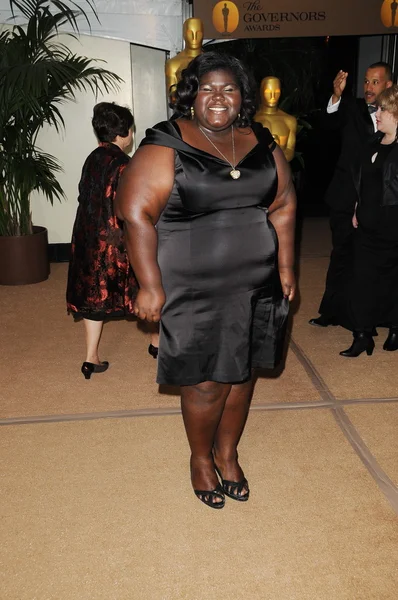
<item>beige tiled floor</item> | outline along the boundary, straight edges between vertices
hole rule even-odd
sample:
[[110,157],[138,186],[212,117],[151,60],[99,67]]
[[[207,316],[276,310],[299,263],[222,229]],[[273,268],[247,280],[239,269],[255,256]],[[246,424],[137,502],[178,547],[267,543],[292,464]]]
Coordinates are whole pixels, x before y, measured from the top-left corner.
[[375,457],[380,465],[392,481],[398,486],[398,408],[398,404],[381,403],[379,404],[363,404],[345,407],[345,411],[369,449]]
[[230,500],[223,511],[212,511],[196,501],[190,486],[186,442],[180,416],[27,425],[5,427],[1,442],[1,454],[3,458],[1,511],[3,516],[1,559],[4,569],[1,585],[3,600],[63,599],[168,600],[231,597],[242,594],[249,598],[285,600],[390,599],[396,598],[398,547],[397,518],[337,426],[328,409],[255,412],[250,417],[240,454],[252,487],[252,498],[244,506]]
[[[0,401],[1,513],[0,576],[1,600],[194,600],[243,597],[263,600],[395,600],[397,596],[398,500],[397,475],[398,378],[395,353],[383,353],[380,335],[374,355],[346,361],[337,354],[349,342],[349,334],[340,328],[318,329],[308,326],[308,319],[316,315],[328,262],[328,228],[325,219],[309,219],[304,223],[300,269],[300,296],[293,319],[292,340],[284,370],[258,380],[246,431],[241,442],[240,459],[251,484],[251,497],[247,505],[229,501],[224,511],[213,511],[197,501],[190,487],[187,444],[180,414],[165,414],[166,409],[179,409],[177,390],[161,394],[154,382],[156,363],[145,351],[149,340],[134,323],[118,322],[106,325],[101,348],[112,364],[106,375],[85,381],[79,372],[83,348],[82,327],[64,313],[65,265],[53,265],[50,281],[34,286],[0,289],[2,324],[0,375],[3,393]],[[392,403],[364,402],[371,398],[394,398]],[[37,422],[40,416],[51,422]],[[22,418],[27,424],[14,424]]]

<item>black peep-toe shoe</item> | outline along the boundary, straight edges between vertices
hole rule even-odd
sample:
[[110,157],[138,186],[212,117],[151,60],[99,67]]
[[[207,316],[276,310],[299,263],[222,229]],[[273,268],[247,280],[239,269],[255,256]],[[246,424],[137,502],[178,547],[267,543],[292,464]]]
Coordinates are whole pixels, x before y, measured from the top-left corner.
[[81,371],[85,378],[86,379],[90,379],[90,378],[93,373],[100,373],[104,372],[108,369],[109,365],[109,361],[104,361],[99,364],[89,363],[91,362],[85,362],[82,364]]
[[148,348],[148,353],[155,359],[157,359],[158,355],[158,347],[154,346],[155,345],[150,344]]
[[249,498],[250,492],[248,482],[245,476],[241,481],[237,482],[223,479],[220,470],[216,466],[216,470],[220,478],[222,483],[222,487],[224,494],[230,498],[242,502],[246,502]]
[[225,505],[225,499],[224,492],[220,484],[218,484],[215,489],[211,491],[207,490],[198,490],[194,489],[194,492],[198,499],[208,506],[215,509],[222,509]]

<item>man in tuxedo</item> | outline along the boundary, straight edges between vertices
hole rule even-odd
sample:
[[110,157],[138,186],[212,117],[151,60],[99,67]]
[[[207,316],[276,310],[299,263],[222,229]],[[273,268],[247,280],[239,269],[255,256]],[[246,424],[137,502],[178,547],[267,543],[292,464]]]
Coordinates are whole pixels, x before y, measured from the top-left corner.
[[333,94],[327,107],[324,122],[327,129],[341,129],[341,151],[332,180],[326,192],[325,199],[330,208],[330,224],[332,235],[332,251],[326,279],[325,291],[319,309],[320,316],[309,321],[311,325],[322,327],[339,323],[339,311],[336,300],[337,295],[347,276],[351,259],[354,230],[352,223],[356,197],[351,171],[352,162],[362,150],[368,140],[376,130],[376,121],[375,117],[377,98],[380,92],[392,85],[392,69],[387,63],[379,62],[369,66],[365,74],[364,87],[364,98],[342,97],[346,84],[348,73],[340,70],[333,82]]

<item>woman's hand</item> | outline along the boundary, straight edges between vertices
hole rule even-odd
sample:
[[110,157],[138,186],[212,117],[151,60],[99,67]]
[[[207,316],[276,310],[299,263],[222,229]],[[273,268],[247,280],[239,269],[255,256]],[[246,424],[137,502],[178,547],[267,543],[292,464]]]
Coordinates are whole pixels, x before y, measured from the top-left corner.
[[146,320],[149,322],[159,322],[161,317],[161,311],[165,302],[165,294],[163,288],[146,289],[139,289],[135,303],[134,313],[139,319]]
[[295,295],[296,289],[296,283],[293,268],[287,267],[280,267],[279,272],[282,289],[284,297],[289,299],[289,301],[292,301]]
[[358,228],[358,222],[356,212],[355,210],[353,217],[352,218],[352,224],[354,228]]

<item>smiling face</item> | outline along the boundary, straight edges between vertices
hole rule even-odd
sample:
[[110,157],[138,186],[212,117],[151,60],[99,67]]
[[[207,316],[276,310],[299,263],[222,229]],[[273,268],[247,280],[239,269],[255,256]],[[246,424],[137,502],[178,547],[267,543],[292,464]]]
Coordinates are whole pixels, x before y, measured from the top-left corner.
[[220,131],[231,126],[236,119],[240,110],[242,99],[240,89],[233,74],[230,71],[219,70],[209,72],[203,75],[199,83],[199,89],[194,104],[195,116],[200,126],[211,131]]
[[386,71],[384,67],[378,67],[376,68],[370,68],[366,71],[364,83],[364,96],[366,103],[371,104],[376,104],[378,95],[385,89],[391,86],[392,82],[386,78]]

